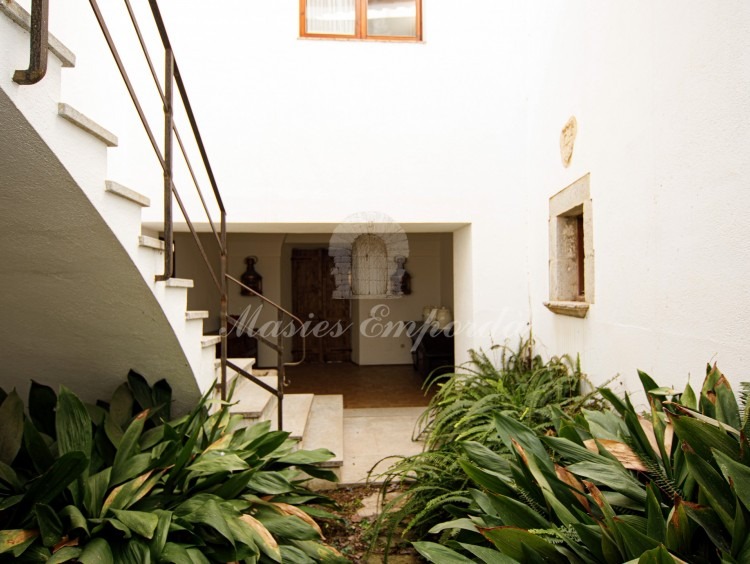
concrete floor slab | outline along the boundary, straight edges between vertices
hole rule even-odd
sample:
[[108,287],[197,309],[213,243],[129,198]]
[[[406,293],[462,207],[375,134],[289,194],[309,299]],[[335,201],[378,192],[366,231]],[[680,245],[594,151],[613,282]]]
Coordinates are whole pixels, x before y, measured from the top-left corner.
[[369,471],[377,465],[375,472],[383,472],[397,459],[388,457],[398,457],[414,455],[422,451],[423,443],[412,441],[412,433],[420,414],[424,411],[424,407],[407,407],[403,408],[392,408],[344,409],[344,445],[345,459],[341,471],[341,484],[363,483],[367,481]]

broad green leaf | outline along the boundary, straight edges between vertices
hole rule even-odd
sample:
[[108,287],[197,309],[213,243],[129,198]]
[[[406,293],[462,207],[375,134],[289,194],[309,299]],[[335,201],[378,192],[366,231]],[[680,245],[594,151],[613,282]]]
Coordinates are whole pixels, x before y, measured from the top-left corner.
[[299,450],[282,457],[277,460],[278,463],[293,465],[300,465],[315,464],[325,462],[333,458],[335,454],[329,450],[325,449],[316,449],[314,450]]
[[527,550],[548,562],[558,564],[568,564],[568,559],[551,544],[540,537],[526,530],[512,527],[498,527],[481,531],[497,548],[510,557],[521,562],[527,562]]
[[508,476],[502,476],[494,472],[482,470],[470,462],[459,458],[459,464],[468,477],[478,486],[490,492],[505,495],[514,495],[515,491],[512,485],[512,478]]
[[100,515],[102,507],[108,487],[111,471],[111,467],[88,477],[86,481],[86,485],[84,489],[84,506],[89,515],[95,516]]
[[466,441],[460,444],[466,454],[477,466],[500,474],[509,475],[510,469],[510,464],[507,459],[503,458],[491,450],[481,443],[473,441]]
[[272,560],[276,562],[282,561],[279,545],[272,535],[261,522],[248,514],[227,520],[237,541],[242,543],[249,547],[253,548],[256,552],[261,551]]
[[[250,466],[236,454],[217,451],[211,451],[200,456],[195,463],[188,465],[187,469],[190,473],[195,475],[208,474],[214,474],[224,472],[237,472],[247,470]],[[271,494],[276,492],[267,492]]]
[[159,561],[159,557],[164,550],[167,543],[170,527],[172,520],[172,513],[169,511],[161,510],[157,510],[152,513],[157,516],[158,522],[150,546],[151,553],[153,561]]
[[588,478],[599,484],[603,484],[624,495],[640,503],[645,504],[646,500],[646,494],[644,486],[634,478],[630,472],[623,468],[621,469],[613,465],[604,463],[580,462],[569,466],[568,465],[567,470],[576,475]]
[[618,534],[622,540],[627,553],[626,558],[635,558],[639,556],[646,550],[658,547],[660,542],[640,532],[623,520],[619,518],[615,518],[614,522]]
[[4,554],[10,552],[16,557],[20,555],[30,542],[33,542],[38,535],[38,531],[32,530],[9,529],[7,530],[0,530],[0,554]]
[[115,564],[112,551],[107,541],[102,538],[94,538],[87,543],[83,548],[83,550],[77,560],[82,564]]
[[152,390],[152,396],[154,403],[158,410],[157,414],[159,419],[166,421],[171,420],[171,412],[172,390],[166,380],[162,379],[155,383]]
[[14,389],[5,399],[0,406],[0,428],[2,431],[0,434],[0,462],[11,466],[19,451],[23,442],[24,424],[24,412],[23,402]]
[[506,496],[498,494],[488,494],[487,497],[498,517],[502,520],[505,525],[526,529],[545,529],[551,526],[549,522],[528,506],[516,500]]
[[103,425],[105,433],[107,437],[115,449],[119,448],[122,438],[124,434],[121,428],[117,425],[109,414],[105,414],[104,423]]
[[684,554],[688,553],[692,538],[692,529],[691,524],[680,498],[676,498],[675,506],[674,505],[667,521],[666,543],[666,547],[671,551]]
[[63,533],[63,526],[56,512],[53,508],[45,504],[39,503],[34,506],[34,512],[36,515],[43,546],[48,547],[52,547],[60,541]]
[[152,513],[148,513],[137,511],[123,510],[113,509],[112,512],[120,522],[121,522],[131,530],[139,535],[148,539],[152,539],[157,526],[159,522],[159,517]]
[[494,418],[495,424],[501,439],[510,452],[514,452],[513,441],[521,445],[525,451],[536,456],[542,466],[551,472],[554,472],[554,466],[536,433],[532,430],[512,418],[502,414],[495,414]]
[[627,409],[627,407],[623,401],[610,389],[605,387],[606,388],[599,388],[600,393],[614,408],[620,415],[623,415]]
[[659,389],[659,385],[646,373],[640,370],[637,371],[637,372],[642,385],[647,395],[654,390]]
[[146,410],[154,407],[153,402],[152,390],[151,389],[144,377],[132,370],[130,370],[127,377],[128,383],[134,398],[140,407],[140,411]]
[[696,481],[709,504],[715,511],[727,529],[731,531],[734,518],[735,508],[735,497],[728,485],[719,472],[711,465],[695,453],[685,451],[685,457],[690,474]]
[[647,535],[656,541],[663,542],[666,532],[666,523],[661,509],[661,505],[655,493],[655,483],[650,483],[647,487],[646,516],[647,518]]
[[723,374],[716,383],[714,387],[716,414],[716,419],[725,423],[737,429],[740,429],[741,421],[738,404],[729,382]]
[[284,516],[267,514],[257,519],[267,528],[274,537],[297,540],[320,540],[320,535],[316,530],[303,520],[295,516]]
[[686,386],[684,391],[679,400],[680,404],[688,408],[693,410],[697,410],[698,408],[696,395],[689,383]]
[[168,542],[164,547],[164,548],[160,554],[160,562],[167,562],[173,564],[195,564],[194,561],[189,554],[185,546],[171,542]]
[[64,547],[54,553],[46,562],[46,564],[60,564],[72,561],[76,561],[82,552],[82,549],[75,547]]
[[125,468],[128,463],[136,454],[140,453],[138,442],[140,438],[148,411],[143,411],[136,416],[130,424],[124,434],[119,444],[112,468],[109,487],[117,485],[137,474]]
[[183,516],[182,519],[190,523],[200,523],[212,528],[229,542],[233,547],[235,540],[227,521],[227,518],[234,518],[234,516],[226,513],[214,499],[207,499],[201,503],[195,510],[188,514]]
[[89,533],[88,523],[87,520],[79,508],[73,505],[69,505],[60,510],[60,517],[64,520],[65,526],[65,531],[71,536],[79,536],[84,532],[88,537]]
[[88,465],[88,461],[82,452],[70,452],[58,458],[52,466],[42,475],[34,481],[27,491],[22,502],[25,508],[31,509],[37,503],[49,504],[53,500],[84,472]]
[[117,425],[120,429],[125,429],[132,416],[134,400],[133,396],[127,383],[122,383],[115,391],[110,402],[109,415],[113,423]]
[[31,420],[27,419],[24,423],[23,439],[25,448],[37,472],[42,473],[46,471],[54,462],[54,458],[47,444],[44,439],[34,426]]
[[482,546],[464,543],[460,543],[461,547],[468,552],[472,553],[476,557],[485,564],[514,564],[516,561],[504,554],[496,550]]
[[290,492],[295,489],[284,476],[278,472],[259,471],[255,473],[251,478],[248,483],[249,488],[254,491],[261,494],[282,494]]
[[662,544],[658,547],[644,552],[637,561],[638,564],[675,564],[675,562],[683,562],[673,557]]
[[54,391],[51,387],[40,384],[32,380],[29,392],[28,401],[28,410],[31,419],[38,430],[52,438],[56,438],[55,423],[55,411],[57,404],[57,397]]
[[465,530],[473,532],[478,532],[477,525],[470,518],[461,518],[444,522],[434,526],[429,531],[430,534],[436,534],[446,530]]
[[[691,521],[699,525],[706,533],[716,547],[720,550],[727,553],[731,552],[731,541],[726,529],[716,513],[711,507],[698,505],[693,503],[683,502],[682,505],[687,515]],[[737,504],[737,509],[741,508],[741,504]],[[739,538],[744,538],[748,535],[743,535]],[[736,534],[733,538],[737,539]],[[735,525],[738,520],[735,519]]]
[[734,460],[718,450],[712,449],[715,458],[722,473],[731,486],[734,493],[742,502],[749,511],[750,509],[750,468]]
[[104,501],[100,515],[103,516],[111,509],[125,509],[131,506],[138,498],[138,493],[141,489],[150,479],[153,472],[150,471],[145,474],[116,487],[112,490]]
[[12,467],[4,463],[0,462],[0,482],[4,482],[16,490],[21,490],[23,486],[19,480],[18,477]]
[[473,561],[457,552],[440,544],[429,542],[415,542],[411,544],[419,553],[422,557],[435,564],[471,564]]
[[61,385],[56,412],[56,423],[58,450],[60,455],[75,452],[83,453],[88,460],[91,456],[92,442],[91,419],[84,405],[77,396],[65,387]]
[[309,556],[303,551],[296,547],[285,545],[280,547],[280,558],[279,562],[283,562],[286,564],[315,564],[316,561]]
[[734,459],[739,459],[739,443],[722,430],[705,422],[685,416],[671,417],[675,432],[679,438],[687,443],[701,458],[709,461],[712,457],[711,449],[717,449]]

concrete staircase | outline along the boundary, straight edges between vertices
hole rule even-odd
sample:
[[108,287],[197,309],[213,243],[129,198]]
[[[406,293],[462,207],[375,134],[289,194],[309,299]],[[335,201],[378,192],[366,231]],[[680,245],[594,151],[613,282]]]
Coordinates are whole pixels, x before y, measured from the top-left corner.
[[[160,328],[145,345],[157,350],[157,356],[177,353],[179,357],[160,360],[186,369],[179,375],[154,369],[147,363],[141,369],[147,378],[167,377],[175,390],[178,406],[188,406],[220,377],[215,351],[221,337],[203,334],[203,321],[209,317],[209,311],[191,311],[187,309],[188,292],[193,286],[193,280],[174,278],[163,282],[154,280],[163,270],[165,243],[142,229],[142,210],[151,205],[150,199],[131,186],[125,186],[107,175],[107,151],[118,147],[118,136],[86,116],[84,108],[75,108],[60,100],[61,69],[75,67],[75,56],[51,35],[47,76],[37,85],[21,87],[11,81],[15,68],[24,68],[28,57],[29,14],[13,0],[0,0],[0,103],[4,126],[11,125],[9,116],[14,115],[13,130],[29,129],[27,136],[37,136],[50,155],[42,162],[29,161],[32,166],[44,169],[46,175],[71,176],[73,189],[69,196],[75,203],[75,218],[86,215],[117,241],[107,241],[109,261],[125,272],[118,279],[148,288],[154,299],[148,305],[138,304],[146,316],[162,321]],[[343,463],[343,396],[314,396],[310,394],[294,394],[285,396],[284,408],[285,429],[306,449],[327,448],[336,454],[325,466],[338,469]],[[233,411],[242,415],[247,424],[268,419],[276,426],[277,397],[240,376],[234,395]],[[113,335],[104,324],[92,326],[89,343],[76,354],[97,356],[97,350],[109,348],[104,340],[116,341],[109,347],[115,355],[116,346],[129,346],[128,333],[135,336],[141,328],[136,324],[126,328],[123,335]],[[10,153],[14,142],[9,142],[2,157],[0,172],[10,171],[5,177],[17,177],[45,197],[56,190],[55,182],[46,185],[30,182],[26,170],[13,170],[12,158],[19,156]],[[118,370],[89,384],[94,397],[106,397],[107,380],[115,387],[127,372]],[[61,294],[60,299],[72,301],[107,300],[105,288],[101,297],[87,295],[83,289],[79,298]],[[279,379],[273,371],[257,372],[264,382],[276,388]],[[254,359],[233,359],[234,363],[249,372],[253,370]],[[0,386],[24,386],[22,382],[8,382],[0,373]],[[86,255],[87,245],[94,246],[102,237],[83,242],[82,255]],[[58,370],[60,383],[70,384],[70,375]],[[4,194],[15,195],[11,185],[0,185]],[[64,245],[56,253],[67,254]],[[66,319],[62,315],[58,322],[65,325]],[[100,267],[103,275],[110,265]]]
[[[341,468],[344,462],[344,418],[343,395],[285,394],[283,402],[283,420],[284,430],[290,432],[290,438],[299,440],[299,448],[307,450],[325,448],[334,453],[334,458],[320,465],[327,468],[336,469]],[[245,378],[235,374],[231,376],[230,384],[236,379],[231,411],[242,415],[247,426],[266,419],[271,421],[271,429],[277,429],[277,418],[278,400],[276,396],[261,388]],[[253,370],[254,359],[234,359],[231,361],[249,372],[275,389],[278,385],[278,376],[275,370]]]

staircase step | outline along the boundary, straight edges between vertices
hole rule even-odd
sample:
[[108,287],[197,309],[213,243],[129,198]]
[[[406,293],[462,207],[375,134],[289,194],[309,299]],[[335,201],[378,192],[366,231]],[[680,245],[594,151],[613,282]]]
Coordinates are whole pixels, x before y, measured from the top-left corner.
[[114,181],[108,180],[105,183],[105,190],[109,193],[123,198],[135,203],[143,207],[150,207],[151,203],[150,198],[120,184]]
[[[0,1],[0,12],[5,13],[7,17],[17,25],[26,31],[30,31],[31,27],[31,15],[21,6],[13,0]],[[63,67],[74,68],[76,59],[75,54],[71,51],[56,38],[52,34],[48,34],[48,49],[53,54],[61,61]]]
[[283,420],[284,430],[290,432],[290,438],[298,440],[302,440],[305,435],[306,428],[308,424],[310,414],[314,398],[314,394],[289,394],[284,396],[283,401]]
[[150,248],[162,251],[166,250],[165,249],[165,242],[159,239],[150,236],[140,235],[139,238],[139,246],[144,247]]
[[[227,358],[228,362],[231,362],[244,370],[248,372],[253,373],[252,369],[256,362],[256,358]],[[221,363],[221,359],[216,359],[214,365],[217,371],[220,371]],[[230,368],[227,370],[234,374],[236,373]]]
[[[231,412],[242,415],[246,419],[257,420],[263,418],[274,420],[276,411],[277,399],[275,395],[258,386],[251,381],[241,376],[236,376],[239,378],[232,401],[237,403],[231,408]],[[275,389],[279,381],[276,376],[259,376],[258,379]]]
[[319,465],[323,467],[333,468],[342,467],[344,458],[343,395],[314,395],[305,435],[300,445],[301,449],[310,450],[321,448],[326,448],[334,453],[334,458]]
[[201,337],[201,346],[204,348],[211,347],[215,345],[221,341],[221,337],[217,335],[205,335]]
[[191,279],[171,278],[165,281],[165,286],[173,288],[194,288],[194,281]]
[[205,310],[198,310],[190,311],[190,310],[185,312],[185,316],[186,320],[190,320],[207,319],[210,315],[209,311]]
[[118,147],[118,138],[112,133],[66,103],[58,103],[58,115],[105,143],[109,147]]

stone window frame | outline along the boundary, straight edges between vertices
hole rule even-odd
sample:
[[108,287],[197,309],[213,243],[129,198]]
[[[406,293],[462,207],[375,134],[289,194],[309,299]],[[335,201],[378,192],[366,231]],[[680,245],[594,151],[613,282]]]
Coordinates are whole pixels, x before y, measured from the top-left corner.
[[[590,194],[590,174],[586,174],[550,198],[549,205],[549,301],[543,303],[552,313],[582,318],[586,317],[590,306],[595,301],[594,270],[593,225],[592,200]],[[573,240],[577,241],[576,223],[581,215],[583,228],[583,253],[582,258]],[[578,296],[578,263],[583,258],[583,294]]]

